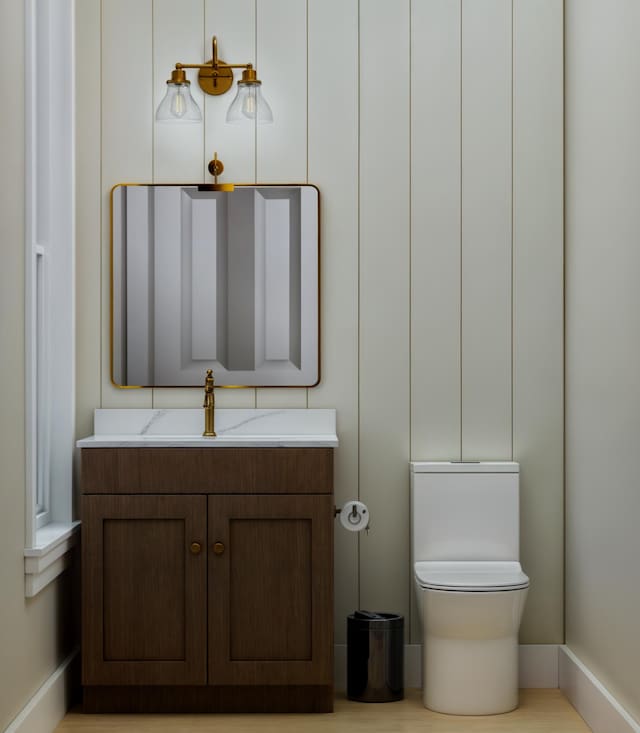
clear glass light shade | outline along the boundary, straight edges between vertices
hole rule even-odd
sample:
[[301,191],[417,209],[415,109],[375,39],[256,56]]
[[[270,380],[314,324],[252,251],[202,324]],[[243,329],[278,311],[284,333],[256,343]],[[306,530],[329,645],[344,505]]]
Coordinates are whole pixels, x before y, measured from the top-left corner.
[[236,96],[229,108],[226,117],[226,123],[236,124],[248,121],[257,121],[258,124],[268,124],[273,123],[273,115],[269,105],[262,95],[261,90],[261,84],[243,83],[239,82]]
[[195,123],[202,121],[202,116],[199,108],[192,96],[190,90],[190,85],[186,83],[177,83],[167,82],[167,91],[165,96],[158,107],[156,114],[156,121],[161,122],[174,122]]

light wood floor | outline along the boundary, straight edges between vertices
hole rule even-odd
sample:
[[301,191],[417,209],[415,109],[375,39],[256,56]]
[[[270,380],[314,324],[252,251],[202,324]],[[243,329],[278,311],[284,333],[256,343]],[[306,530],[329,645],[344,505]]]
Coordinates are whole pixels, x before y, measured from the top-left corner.
[[393,732],[418,733],[483,733],[587,733],[591,731],[559,690],[521,690],[521,707],[514,712],[498,716],[476,717],[458,717],[432,713],[422,706],[419,690],[408,690],[405,700],[393,703],[369,704],[351,702],[341,698],[336,699],[335,714],[302,715],[84,715],[78,712],[70,712],[58,727],[55,733],[205,733],[233,733],[239,731],[254,733],[389,733]]

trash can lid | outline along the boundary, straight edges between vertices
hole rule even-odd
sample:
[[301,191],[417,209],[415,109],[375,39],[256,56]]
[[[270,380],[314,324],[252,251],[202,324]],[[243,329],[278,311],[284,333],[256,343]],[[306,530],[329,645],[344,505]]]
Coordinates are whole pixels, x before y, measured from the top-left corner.
[[385,629],[396,628],[403,628],[404,624],[404,618],[401,614],[382,612],[372,612],[364,610],[357,610],[347,617],[349,625],[368,629],[371,628]]

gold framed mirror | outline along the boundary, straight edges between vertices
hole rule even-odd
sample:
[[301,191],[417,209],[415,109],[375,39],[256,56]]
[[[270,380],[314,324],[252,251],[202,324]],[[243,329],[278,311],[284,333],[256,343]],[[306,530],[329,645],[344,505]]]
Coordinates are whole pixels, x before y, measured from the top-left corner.
[[117,387],[201,387],[204,372],[213,368],[219,387],[314,387],[320,380],[320,192],[314,185],[252,184],[236,185],[233,191],[199,190],[198,184],[118,184],[111,190],[111,380]]

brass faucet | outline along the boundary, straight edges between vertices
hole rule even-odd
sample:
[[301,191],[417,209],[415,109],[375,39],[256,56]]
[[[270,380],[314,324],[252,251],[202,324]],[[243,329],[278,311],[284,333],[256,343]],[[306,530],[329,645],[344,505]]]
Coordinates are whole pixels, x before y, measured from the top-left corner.
[[217,437],[214,428],[214,411],[215,407],[214,384],[213,370],[208,368],[204,388],[205,393],[203,406],[205,413],[205,429],[203,433],[203,437]]

